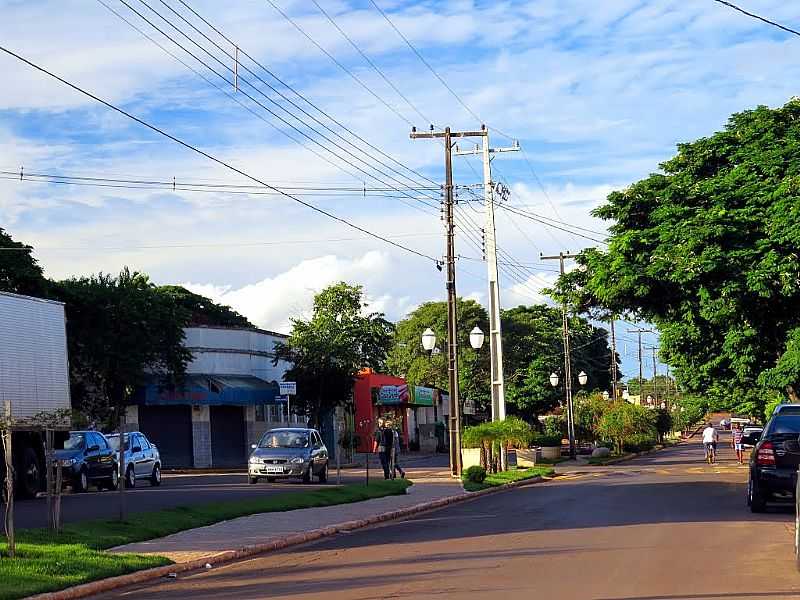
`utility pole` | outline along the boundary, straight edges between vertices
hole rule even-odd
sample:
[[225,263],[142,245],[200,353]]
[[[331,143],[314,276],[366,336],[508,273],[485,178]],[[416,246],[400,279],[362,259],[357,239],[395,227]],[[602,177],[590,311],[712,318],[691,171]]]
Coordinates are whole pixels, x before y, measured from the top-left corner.
[[615,315],[612,314],[610,320],[611,344],[611,362],[610,366],[611,374],[612,396],[615,403],[617,399],[617,365],[616,360],[617,356],[616,349],[615,324]]
[[[562,305],[562,330],[564,353],[564,371],[565,393],[567,408],[567,424],[569,443],[569,450],[571,459],[575,459],[576,455],[575,442],[574,417],[572,390],[571,367],[570,347],[567,305],[566,300]],[[556,256],[546,256],[540,255],[540,260],[559,260],[561,277],[565,274],[565,270],[564,263],[565,259],[571,259],[578,256],[575,254],[561,252]]]
[[515,142],[513,146],[504,148],[490,148],[488,129],[484,129],[485,133],[482,137],[482,146],[469,150],[461,150],[456,146],[455,155],[481,155],[483,162],[484,193],[486,218],[485,235],[485,256],[488,272],[487,276],[489,289],[488,300],[489,306],[491,385],[491,412],[493,421],[505,420],[506,412],[504,390],[502,331],[500,313],[500,301],[496,246],[496,233],[494,207],[495,201],[495,184],[492,180],[491,171],[492,154],[519,151],[519,143]]
[[657,402],[657,371],[656,352],[659,347],[653,346],[649,349],[652,351],[653,369],[653,392],[654,402]]
[[452,132],[448,126],[443,132],[419,133],[412,127],[411,139],[426,139],[443,138],[445,154],[445,209],[447,252],[446,262],[447,274],[448,332],[448,374],[450,398],[450,410],[449,427],[451,476],[460,478],[462,469],[461,450],[461,429],[460,404],[458,384],[457,323],[455,249],[454,202],[452,168],[452,138],[479,137],[486,135],[485,125],[481,131]]
[[642,401],[643,389],[643,368],[642,345],[642,333],[650,333],[653,331],[648,329],[637,328],[627,330],[628,333],[638,333],[638,351],[639,373],[639,389],[640,405]]

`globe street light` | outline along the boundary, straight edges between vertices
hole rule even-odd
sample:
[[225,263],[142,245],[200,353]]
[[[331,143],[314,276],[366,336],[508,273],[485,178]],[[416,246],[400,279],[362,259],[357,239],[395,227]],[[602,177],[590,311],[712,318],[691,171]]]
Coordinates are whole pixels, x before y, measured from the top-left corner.
[[578,380],[581,386],[585,386],[587,382],[588,378],[587,374],[583,371],[581,371],[578,376]]
[[608,392],[609,391],[604,390],[602,393],[602,396],[604,400],[608,400],[610,396]]
[[470,346],[471,345],[473,349],[477,350],[481,348],[484,342],[485,335],[481,329],[477,326],[475,326],[469,335]]
[[559,382],[559,378],[557,374],[554,372],[550,374],[549,380],[550,382],[553,387],[557,387]]
[[422,345],[425,350],[429,352],[433,350],[435,346],[436,342],[436,336],[431,328],[427,328],[422,335]]

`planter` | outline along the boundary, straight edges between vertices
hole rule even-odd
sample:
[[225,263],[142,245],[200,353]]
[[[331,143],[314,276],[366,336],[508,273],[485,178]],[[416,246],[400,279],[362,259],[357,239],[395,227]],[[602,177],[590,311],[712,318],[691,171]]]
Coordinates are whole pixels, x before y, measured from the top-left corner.
[[561,457],[561,446],[544,446],[540,448],[541,452],[541,458],[546,459],[557,459]]
[[536,466],[537,449],[533,448],[531,449],[516,449],[516,462],[517,466],[527,468]]
[[472,466],[480,466],[481,452],[481,448],[462,448],[461,452],[462,458],[462,470],[466,470],[468,468]]

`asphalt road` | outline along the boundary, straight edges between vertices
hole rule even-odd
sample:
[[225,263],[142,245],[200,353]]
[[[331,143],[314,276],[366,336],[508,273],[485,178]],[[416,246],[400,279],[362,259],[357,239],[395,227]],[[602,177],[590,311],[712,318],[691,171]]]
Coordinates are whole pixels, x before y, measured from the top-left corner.
[[754,516],[745,506],[746,467],[737,466],[728,448],[723,446],[719,465],[706,466],[699,442],[608,468],[563,469],[567,473],[555,481],[491,495],[407,520],[344,535],[289,550],[102,596],[119,599],[309,599],[459,598],[538,598],[552,600],[800,599],[800,577],[793,563],[793,514],[785,508]]
[[[261,481],[255,485],[250,485],[244,471],[240,474],[164,474],[161,486],[152,488],[147,481],[137,481],[137,487],[126,492],[126,505],[130,513],[154,511],[174,507],[244,499],[286,492],[301,492],[325,486],[317,484],[305,485],[296,480],[283,480],[272,483]],[[112,519],[118,516],[118,494],[110,491],[96,491],[93,486],[90,492],[83,494],[66,494],[62,496],[62,515],[64,523],[95,519]],[[17,528],[45,527],[47,523],[45,498],[18,501],[15,506],[15,521]],[[433,465],[447,464],[447,455],[440,455],[435,457],[410,458],[408,465],[410,472]],[[342,469],[342,483],[359,483],[365,480],[364,469]],[[372,457],[370,471],[370,477],[382,477],[377,458]],[[329,485],[336,483],[336,472],[333,468],[329,475]],[[0,527],[3,523],[4,513],[0,510]]]

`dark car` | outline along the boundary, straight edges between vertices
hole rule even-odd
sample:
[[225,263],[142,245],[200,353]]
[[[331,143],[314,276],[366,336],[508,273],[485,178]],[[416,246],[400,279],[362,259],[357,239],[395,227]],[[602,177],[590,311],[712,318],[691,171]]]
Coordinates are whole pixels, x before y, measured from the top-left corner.
[[[160,455],[156,445],[149,441],[143,433],[139,432],[125,433],[125,488],[134,488],[137,480],[148,480],[152,486],[158,486],[161,482],[161,466]],[[110,446],[118,457],[119,447],[119,433],[107,435]]]
[[64,444],[64,449],[56,451],[56,457],[62,466],[64,483],[71,486],[75,492],[86,492],[90,484],[94,484],[100,489],[117,489],[118,483],[118,468],[113,451],[104,435],[95,431],[76,431],[71,433],[68,439]]
[[748,434],[743,438],[743,442],[754,446],[750,458],[747,502],[753,512],[761,512],[765,510],[767,502],[794,503],[797,483],[797,471],[800,464],[800,445],[798,441],[800,434],[800,404],[785,404],[778,406],[758,439],[757,433]]

